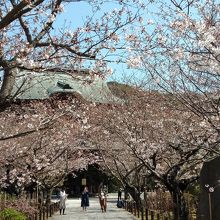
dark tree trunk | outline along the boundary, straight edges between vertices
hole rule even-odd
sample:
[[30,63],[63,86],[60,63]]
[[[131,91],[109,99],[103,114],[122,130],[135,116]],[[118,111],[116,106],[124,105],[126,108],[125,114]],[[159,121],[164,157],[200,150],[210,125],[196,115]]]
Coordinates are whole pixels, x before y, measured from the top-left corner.
[[50,205],[51,201],[52,189],[51,188],[47,188],[46,191],[46,205]]
[[172,195],[173,205],[174,207],[173,206],[174,219],[177,220],[188,220],[188,210],[185,199],[183,193],[177,185],[172,191],[170,190],[171,195]]
[[127,185],[125,190],[130,194],[136,203],[137,207],[140,208],[141,204],[140,192],[138,191],[136,187],[132,186],[129,186]]
[[9,101],[12,97],[12,91],[15,84],[15,81],[17,73],[17,69],[15,68],[11,69],[6,69],[4,72],[4,78],[2,84],[2,86],[0,92],[0,103],[3,104]]

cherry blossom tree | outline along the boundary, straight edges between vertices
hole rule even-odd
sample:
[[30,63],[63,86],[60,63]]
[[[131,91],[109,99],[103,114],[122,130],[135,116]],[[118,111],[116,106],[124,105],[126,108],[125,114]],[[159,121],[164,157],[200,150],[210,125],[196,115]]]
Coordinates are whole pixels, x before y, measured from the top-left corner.
[[[105,107],[101,106],[97,111],[90,111],[92,114],[91,120],[95,118],[94,124],[95,128],[93,130],[100,136],[90,135],[91,140],[97,139],[104,159],[105,164],[111,172],[114,175],[125,185],[131,185],[132,177],[143,182],[143,178],[149,176],[153,177],[158,184],[164,186],[171,194],[174,205],[174,213],[175,219],[187,219],[187,209],[184,196],[184,192],[190,184],[199,178],[199,173],[204,160],[212,157],[207,148],[208,143],[211,147],[211,139],[213,142],[213,149],[215,145],[216,134],[211,131],[210,126],[205,129],[203,125],[203,121],[197,116],[186,110],[182,111],[183,107],[165,93],[140,91],[132,95],[130,94],[128,100],[122,105],[117,105]],[[138,179],[135,173],[137,171],[139,175]],[[138,198],[138,193],[134,198]]]
[[[218,2],[214,0],[196,1],[157,1],[156,7],[160,10],[152,14],[152,16],[157,16],[157,20],[148,21],[152,27],[147,30],[145,28],[145,38],[138,38],[137,42],[141,45],[141,49],[137,49],[131,44],[131,50],[139,60],[138,68],[145,69],[146,75],[151,76],[156,85],[161,89],[171,94],[186,107],[204,120],[204,124],[211,123],[213,131],[219,135],[219,44],[219,6]],[[219,143],[219,136],[215,141]]]
[[11,101],[15,99],[12,94],[18,72],[24,70],[39,72],[56,71],[63,71],[74,76],[75,71],[87,68],[92,78],[94,74],[102,75],[112,73],[106,63],[113,62],[124,62],[123,55],[126,51],[126,38],[129,33],[129,25],[141,23],[140,10],[145,6],[137,1],[115,1],[117,8],[100,15],[99,8],[105,1],[93,1],[94,14],[86,18],[83,27],[77,27],[71,31],[65,26],[55,29],[54,24],[58,16],[64,9],[68,1],[56,0],[45,1],[41,0],[12,0],[0,2],[0,64],[3,75],[3,80],[1,84],[0,97],[1,112],[0,119],[6,123],[1,125],[1,134],[0,138],[1,144],[1,165],[0,180],[3,188],[17,194],[25,187],[40,185],[50,193],[51,189],[62,181],[66,174],[75,170],[82,169],[95,161],[96,156],[86,149],[78,149],[76,144],[81,138],[82,131],[86,126],[86,117],[83,110],[78,108],[78,103],[73,99],[65,104],[59,99],[54,100],[22,102],[11,105]]
[[88,164],[96,163],[96,155],[92,153],[90,149],[84,148],[80,145],[81,134],[84,127],[86,118],[84,114],[85,109],[88,103],[78,99],[74,99],[74,94],[70,95],[62,95],[62,97],[53,97],[49,100],[28,102],[20,104],[15,104],[6,110],[1,115],[1,120],[7,122],[1,126],[1,159],[1,167],[0,178],[2,189],[4,189],[9,193],[15,193],[20,194],[23,190],[38,187],[47,192],[49,202],[52,189],[60,184],[68,174],[78,170],[87,168]]
[[90,1],[94,13],[86,18],[83,26],[72,30],[65,26],[55,29],[54,24],[59,15],[71,1],[53,0],[49,1],[41,0],[28,1],[30,0],[13,0],[7,1],[3,0],[0,5],[0,40],[0,65],[3,72],[3,80],[0,92],[1,103],[9,101],[14,98],[11,93],[15,82],[17,73],[23,69],[35,71],[56,70],[62,70],[74,75],[74,71],[86,68],[90,70],[91,75],[95,74],[102,75],[112,72],[107,65],[108,62],[121,62],[123,54],[126,50],[125,42],[123,39],[129,31],[130,24],[140,23],[140,12],[144,5],[137,1],[114,1],[116,8],[101,15],[100,10],[105,1]]
[[[99,167],[102,171],[108,175],[112,176],[119,181],[124,188],[127,195],[128,192],[136,202],[139,208],[140,206],[140,193],[144,186],[144,179],[146,175],[146,170],[142,168],[145,166],[141,163],[139,159],[135,157],[131,151],[122,140],[121,141],[113,131],[109,136],[108,131],[102,123],[100,123],[98,128],[94,129],[93,126],[89,132],[90,134],[86,132],[88,136],[88,140],[91,141],[98,151],[99,158],[98,163]],[[102,106],[101,110],[106,110],[105,107]],[[94,136],[97,132],[99,135]],[[101,131],[104,129],[103,134]],[[95,132],[93,134],[93,128]]]
[[[85,105],[83,109],[78,109],[78,104],[71,102],[64,106],[59,99],[52,103],[56,108],[49,106],[49,102],[35,102],[24,107],[18,113],[13,104],[11,109],[3,111],[0,117],[8,123],[1,126],[1,179],[2,183],[9,181],[19,183],[30,178],[39,180],[43,184],[50,187],[61,181],[65,172],[77,167],[82,162],[81,151],[71,145],[81,138],[88,140],[97,145],[107,170],[115,176],[126,186],[131,186],[137,191],[133,193],[135,200],[138,196],[138,188],[144,177],[150,175],[169,190],[173,198],[175,219],[182,220],[187,219],[187,212],[183,195],[185,188],[198,178],[202,162],[219,154],[219,18],[219,5],[216,0],[193,1],[153,1],[154,6],[159,8],[156,12],[157,21],[139,17],[139,11],[132,13],[127,2],[118,9],[103,15],[99,20],[87,18],[84,27],[71,31],[61,28],[58,34],[52,27],[58,13],[62,11],[61,1],[9,1],[0,2],[0,27],[1,31],[0,44],[0,63],[4,73],[4,78],[0,93],[1,104],[12,100],[11,94],[18,68],[38,71],[55,70],[61,66],[67,71],[71,69],[90,68],[91,74],[100,74],[108,71],[107,62],[127,62],[128,68],[138,68],[144,70],[150,76],[160,90],[156,92],[139,91],[134,94],[130,93],[123,103],[104,105]],[[124,28],[137,21],[142,23],[140,29],[131,29],[132,33]],[[50,178],[45,179],[45,173],[51,173]],[[122,59],[124,51],[128,57],[124,60]],[[116,52],[122,51],[114,59]],[[35,164],[31,169],[27,164]],[[166,93],[159,92],[162,88]],[[41,113],[35,113],[37,109]],[[11,126],[16,122],[16,126]],[[42,154],[46,156],[41,158]]]
[[[157,1],[159,12],[154,13],[158,18],[149,22],[152,28],[145,31],[146,37],[141,40],[140,38],[136,41],[142,46],[138,49],[131,44],[131,50],[139,60],[138,68],[145,70],[147,76],[150,76],[157,86],[157,88],[169,94],[179,102],[183,104],[180,108],[184,111],[190,111],[200,118],[201,133],[209,132],[205,139],[197,139],[197,143],[202,144],[207,152],[210,152],[209,156],[219,156],[219,30],[219,6],[218,1],[213,0],[209,1]],[[174,102],[173,108],[177,108],[177,102]]]

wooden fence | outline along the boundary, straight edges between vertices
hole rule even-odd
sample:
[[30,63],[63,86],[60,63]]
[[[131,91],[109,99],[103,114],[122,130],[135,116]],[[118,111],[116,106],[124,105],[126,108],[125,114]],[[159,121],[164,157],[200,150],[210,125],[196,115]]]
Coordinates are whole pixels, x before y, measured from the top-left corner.
[[51,204],[47,206],[43,206],[39,208],[38,212],[33,216],[28,218],[28,220],[44,220],[48,219],[48,218],[53,216],[53,214],[59,210],[59,202],[54,202],[56,203],[51,203]]
[[142,220],[170,220],[170,217],[168,213],[161,213],[157,211],[142,207],[138,207],[134,201],[124,201],[124,207],[127,211],[131,213],[138,218],[140,218]]
[[[159,210],[152,210],[148,208],[141,206],[143,207],[138,207],[134,201],[126,201],[125,199],[124,203],[124,207],[127,211],[131,213],[136,217],[139,219],[144,220],[173,220],[172,214],[169,212],[162,212]],[[190,214],[189,219],[190,220],[195,220],[196,218],[196,216]]]
[[[52,204],[46,205],[46,204],[42,202],[42,203],[37,202],[37,198],[36,193],[31,196],[27,193],[28,194],[24,194],[23,197],[26,200],[22,200],[22,202],[26,202],[37,211],[36,212],[35,214],[30,214],[32,215],[28,217],[28,220],[45,220],[53,216],[55,212],[59,211],[59,201],[55,201],[50,203]],[[20,201],[18,200],[20,199],[15,196],[0,192],[0,210],[5,209],[3,208],[7,207],[7,201]]]

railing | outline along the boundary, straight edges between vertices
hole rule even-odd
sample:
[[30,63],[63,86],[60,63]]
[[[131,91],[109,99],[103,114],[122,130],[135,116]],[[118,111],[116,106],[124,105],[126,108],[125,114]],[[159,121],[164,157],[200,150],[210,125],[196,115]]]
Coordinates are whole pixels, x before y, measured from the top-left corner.
[[[166,195],[159,194],[159,200],[156,196],[152,197],[151,198],[148,194],[148,199],[146,200],[142,200],[139,206],[136,204],[134,200],[124,200],[124,208],[131,213],[140,220],[175,220],[172,213],[173,207],[172,200]],[[195,198],[191,195],[189,193],[185,193],[184,196],[186,201],[186,205],[188,213],[188,219],[191,220],[196,220],[197,210],[197,204]]]
[[[55,212],[59,211],[59,203],[58,201],[54,201],[47,205],[44,203],[40,203],[42,204],[36,202],[37,198],[36,193],[31,196],[28,193],[23,195],[24,200],[21,201],[23,202],[27,202],[27,204],[35,210],[36,210],[35,214],[32,213],[35,211],[31,211],[31,216],[28,217],[28,220],[45,220],[53,216]],[[13,201],[15,202],[15,205],[19,200],[16,196],[7,194],[4,192],[0,192],[0,210],[5,209],[3,208],[7,207],[7,202],[10,201],[10,202]],[[21,199],[23,198],[21,197],[20,197]]]
[[51,203],[51,204],[47,206],[43,206],[39,208],[38,212],[33,216],[28,218],[28,220],[44,220],[48,219],[48,218],[53,216],[53,214],[59,210],[59,202],[54,202],[56,203]]
[[131,213],[138,218],[140,218],[142,220],[162,220],[160,219],[166,220],[170,220],[169,214],[167,213],[161,213],[157,211],[148,209],[149,208],[138,207],[134,201],[126,201],[125,199],[124,204],[124,209]]

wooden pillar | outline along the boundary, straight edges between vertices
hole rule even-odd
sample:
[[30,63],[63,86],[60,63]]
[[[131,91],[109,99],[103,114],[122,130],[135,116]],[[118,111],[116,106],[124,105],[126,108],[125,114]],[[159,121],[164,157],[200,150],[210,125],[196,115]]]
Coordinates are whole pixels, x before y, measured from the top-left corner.
[[52,217],[52,208],[53,204],[50,204],[49,207],[49,217]]
[[57,206],[56,207],[58,212],[59,208],[59,202],[57,202]]
[[154,220],[154,211],[151,210],[150,212],[151,218],[151,220]]
[[136,211],[137,205],[136,207],[136,202],[134,202],[133,204],[133,208],[134,212],[133,210],[134,216],[136,216]]
[[157,220],[160,220],[160,215],[161,214],[157,213]]
[[49,206],[47,204],[46,211],[46,217],[48,220],[49,216]]
[[137,208],[137,216],[139,219],[140,215],[140,209],[138,205],[136,206]]
[[45,212],[46,210],[44,206],[43,207],[43,220],[47,219],[45,218],[46,216],[45,215],[46,213]]
[[145,215],[147,216],[145,216],[146,220],[149,220],[148,215],[148,209],[146,207],[145,211]]
[[141,220],[144,220],[144,210],[142,205],[141,210]]
[[40,208],[39,213],[39,220],[42,220],[42,208]]

